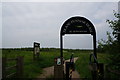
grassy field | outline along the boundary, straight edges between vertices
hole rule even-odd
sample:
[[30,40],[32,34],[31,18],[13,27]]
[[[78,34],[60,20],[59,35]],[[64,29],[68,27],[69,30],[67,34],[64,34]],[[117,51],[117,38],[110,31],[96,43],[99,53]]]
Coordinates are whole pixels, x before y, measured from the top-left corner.
[[[36,78],[41,72],[42,74],[42,68],[49,67],[49,66],[53,66],[54,64],[54,58],[60,56],[60,52],[59,49],[52,49],[48,50],[40,51],[40,59],[37,61],[33,61],[33,52],[31,51],[14,50],[2,50],[2,56],[5,57],[5,56],[9,58],[14,58],[18,56],[24,56],[24,77],[27,78]],[[71,53],[74,53],[74,57],[78,57],[80,58],[76,61],[75,65],[76,63],[76,70],[80,73],[80,77],[83,78],[91,78],[91,74],[89,68],[88,69],[89,61],[89,56],[91,52],[92,51],[78,50],[67,50],[67,49],[63,51],[64,53],[64,57],[65,59],[69,59],[71,55]],[[106,60],[106,57],[109,55],[100,53],[99,52],[98,57],[99,62],[101,62],[105,64],[109,61]],[[15,62],[11,63],[8,63],[8,65],[13,65]]]
[[[33,52],[31,51],[27,51],[13,50],[2,50],[2,56],[5,57],[6,56],[8,58],[16,58],[18,56],[24,56],[24,77],[27,78],[36,78],[36,76],[40,74],[42,72],[42,68],[46,67],[51,66],[54,64],[54,57],[58,56],[59,54],[57,50],[56,51],[52,51],[46,52],[48,51],[42,51],[40,54],[40,59],[37,61],[33,61]],[[15,62],[11,62],[10,64],[9,62],[7,66],[13,65]]]
[[[81,78],[92,78],[90,69],[89,68],[89,59],[90,53],[80,53],[79,56],[79,58],[76,62],[76,68],[79,73]],[[106,61],[106,57],[109,57],[107,56],[109,55],[105,54],[98,53],[98,62],[100,63],[104,63],[104,65],[107,65],[108,61],[107,59]]]

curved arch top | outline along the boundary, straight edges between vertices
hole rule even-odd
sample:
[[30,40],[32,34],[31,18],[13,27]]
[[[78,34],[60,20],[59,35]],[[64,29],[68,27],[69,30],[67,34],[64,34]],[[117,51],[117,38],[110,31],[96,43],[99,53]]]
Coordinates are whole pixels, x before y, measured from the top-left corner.
[[93,35],[96,34],[94,26],[89,20],[83,17],[77,16],[73,17],[72,17],[65,21],[63,25],[62,26],[60,33],[62,36],[66,34],[89,34]]
[[83,17],[77,16],[73,17],[72,17],[65,21],[63,25],[62,26],[60,33],[60,45],[61,59],[63,56],[63,50],[62,52],[63,48],[63,36],[66,34],[91,34],[93,36],[93,40],[94,54],[97,60],[96,47],[96,32],[93,24],[87,19]]

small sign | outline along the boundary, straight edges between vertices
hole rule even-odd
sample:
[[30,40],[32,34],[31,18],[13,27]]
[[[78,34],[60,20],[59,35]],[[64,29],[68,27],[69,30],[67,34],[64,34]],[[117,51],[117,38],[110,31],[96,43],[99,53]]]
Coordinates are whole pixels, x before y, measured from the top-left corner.
[[35,54],[36,54],[40,52],[40,48],[39,47],[35,47]]
[[61,65],[61,59],[59,58],[57,58],[57,65]]
[[34,42],[34,50],[33,55],[34,53],[33,58],[34,59],[35,59],[39,58],[40,48],[40,43],[38,43]]

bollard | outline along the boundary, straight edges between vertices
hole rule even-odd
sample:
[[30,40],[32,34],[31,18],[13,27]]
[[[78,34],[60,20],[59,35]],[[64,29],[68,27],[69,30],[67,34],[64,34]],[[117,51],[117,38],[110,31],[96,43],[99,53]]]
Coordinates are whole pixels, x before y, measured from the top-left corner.
[[61,65],[61,62],[60,63],[59,65],[59,61],[60,61],[62,61],[58,59],[62,59],[60,58],[55,58],[54,61],[54,80],[63,80],[64,78],[64,67],[62,63]]
[[103,80],[104,78],[104,64],[102,63],[98,63],[98,67],[97,71],[98,75],[97,73],[98,77],[97,76],[98,80]]
[[66,64],[66,80],[69,80],[69,75],[70,71],[69,73],[70,66],[70,62],[66,62],[65,66]]
[[91,63],[90,62],[89,67],[91,71],[92,76],[92,80],[97,80],[97,64],[95,63]]

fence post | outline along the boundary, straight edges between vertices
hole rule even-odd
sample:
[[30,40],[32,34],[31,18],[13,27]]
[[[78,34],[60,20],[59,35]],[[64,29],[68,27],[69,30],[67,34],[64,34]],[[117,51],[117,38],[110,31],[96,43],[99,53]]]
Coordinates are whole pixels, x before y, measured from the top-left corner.
[[109,70],[108,69],[109,66],[107,64],[105,67],[106,74],[105,77],[107,79],[111,79],[111,74]]
[[64,76],[64,71],[63,73],[64,66],[62,64],[58,65],[57,64],[57,58],[55,58],[54,65],[54,80],[63,80]]
[[18,78],[22,78],[23,76],[23,56],[19,56],[17,59],[17,76]]
[[69,78],[70,75],[69,72],[70,74],[69,70],[70,72],[70,62],[66,62],[65,66],[66,64],[66,80],[70,80],[70,76]]
[[2,78],[6,78],[6,64],[7,58],[6,57],[2,57]]
[[97,64],[96,63],[92,63],[89,65],[91,72],[92,76],[92,80],[97,80]]

